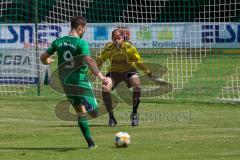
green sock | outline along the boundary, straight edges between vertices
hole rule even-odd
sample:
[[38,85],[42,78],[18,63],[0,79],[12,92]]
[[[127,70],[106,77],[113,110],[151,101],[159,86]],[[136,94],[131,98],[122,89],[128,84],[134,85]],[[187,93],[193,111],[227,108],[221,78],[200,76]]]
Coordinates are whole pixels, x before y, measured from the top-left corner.
[[87,140],[91,138],[91,136],[88,120],[87,121],[86,117],[80,117],[78,120],[78,124],[83,134],[83,135],[85,138]]

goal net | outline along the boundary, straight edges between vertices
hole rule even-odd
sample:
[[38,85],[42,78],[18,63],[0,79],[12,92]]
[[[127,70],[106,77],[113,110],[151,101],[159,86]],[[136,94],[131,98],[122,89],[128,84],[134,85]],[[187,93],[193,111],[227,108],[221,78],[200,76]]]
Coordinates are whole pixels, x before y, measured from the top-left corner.
[[[168,82],[168,85],[159,85],[149,80],[140,71],[140,77],[142,82],[143,98],[172,99],[181,99],[218,101],[222,100],[235,101],[240,101],[239,70],[240,53],[239,49],[240,36],[239,38],[240,27],[239,23],[240,19],[240,0],[121,0],[117,1],[113,0],[38,0],[31,1],[17,0],[1,0],[0,3],[0,77],[0,95],[14,95],[32,93],[40,88],[43,94],[48,94],[43,87],[44,81],[53,69],[42,65],[39,61],[39,54],[46,50],[46,49],[53,40],[67,34],[69,29],[69,22],[72,16],[77,15],[83,15],[88,20],[88,28],[84,37],[89,43],[91,49],[94,56],[98,56],[104,45],[111,40],[111,31],[116,28],[121,28],[124,32],[127,39],[137,47],[145,62],[154,73],[157,76]],[[100,82],[96,81],[94,84],[95,89],[100,89]],[[124,96],[128,95],[122,90],[118,92]],[[106,73],[105,66],[102,71]],[[107,66],[109,62],[104,65]]]

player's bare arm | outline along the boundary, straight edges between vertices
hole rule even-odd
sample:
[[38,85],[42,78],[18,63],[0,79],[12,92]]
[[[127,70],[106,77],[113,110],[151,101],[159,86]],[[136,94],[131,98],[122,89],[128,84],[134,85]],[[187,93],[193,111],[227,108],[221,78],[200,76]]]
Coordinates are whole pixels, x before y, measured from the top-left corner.
[[41,54],[40,58],[43,64],[47,65],[52,63],[53,59],[52,60],[52,56],[51,56],[46,52],[42,54]]
[[99,57],[96,61],[97,67],[98,65],[98,67],[100,71],[102,66],[104,62],[105,61],[102,61]]
[[136,62],[136,66],[145,73],[149,76],[153,75],[152,74],[152,73],[148,67],[143,63],[141,62],[137,63]]
[[100,78],[100,79],[103,83],[103,84],[107,85],[108,83],[108,81],[105,76],[103,76],[101,72],[99,70],[96,63],[92,58],[91,56],[84,56],[83,59],[86,63],[87,62],[90,69],[92,73],[96,76]]

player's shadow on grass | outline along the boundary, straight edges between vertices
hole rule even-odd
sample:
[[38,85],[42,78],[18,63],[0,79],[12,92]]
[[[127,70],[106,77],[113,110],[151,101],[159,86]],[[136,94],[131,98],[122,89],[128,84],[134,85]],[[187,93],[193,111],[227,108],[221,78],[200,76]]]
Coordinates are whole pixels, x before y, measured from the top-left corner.
[[122,126],[120,127],[125,126],[131,126],[130,122],[129,124],[119,124],[119,123],[115,126],[117,127],[108,127],[110,126],[106,123],[107,124],[93,124],[89,126],[94,127],[103,127],[112,128],[116,128]]
[[36,151],[51,151],[60,152],[64,152],[73,151],[81,149],[87,149],[89,148],[79,147],[58,147],[60,148],[56,147],[47,147],[45,148],[41,147],[37,148],[39,147],[32,148],[28,147],[0,147],[0,151],[3,150],[21,150]]
[[[52,127],[57,128],[55,127],[59,127],[68,128],[69,127],[70,128],[74,127],[72,128],[78,127],[78,125],[57,125],[53,126],[47,126],[51,128]],[[93,125],[90,124],[91,127],[108,127],[108,125],[104,124],[91,124]]]
[[127,149],[129,147],[119,147],[113,146],[109,148],[114,149],[119,149],[117,150],[122,149]]
[[[48,126],[49,128],[53,127],[54,128],[59,127],[68,128],[69,126],[69,128],[73,127],[74,128],[79,126],[70,124],[68,125],[54,125]],[[90,124],[91,127],[105,127],[109,128],[108,124],[107,123],[105,124]],[[116,128],[118,126],[131,126],[130,121],[129,124],[117,124]]]

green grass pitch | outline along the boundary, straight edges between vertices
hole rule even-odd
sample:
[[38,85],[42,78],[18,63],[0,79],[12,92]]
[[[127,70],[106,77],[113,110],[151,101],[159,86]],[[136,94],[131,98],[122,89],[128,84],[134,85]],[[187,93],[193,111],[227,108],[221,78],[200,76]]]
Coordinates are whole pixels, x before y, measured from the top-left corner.
[[[238,160],[240,156],[240,109],[238,105],[182,102],[178,102],[174,103],[166,101],[159,103],[141,103],[139,111],[140,117],[140,126],[136,127],[130,126],[129,116],[131,108],[122,102],[115,110],[115,113],[119,124],[113,128],[107,127],[108,119],[106,115],[90,121],[93,137],[98,147],[95,149],[89,150],[75,122],[71,122],[63,121],[57,118],[54,111],[55,105],[63,98],[33,98],[23,97],[21,98],[1,98],[0,105],[0,160],[41,160],[45,159],[50,160],[107,160],[105,159],[118,160],[128,159],[135,160],[153,160],[160,159],[173,160],[178,160],[228,159],[234,159]],[[128,148],[116,148],[113,143],[114,134],[119,131],[125,131],[129,133],[131,137],[131,143]]]
[[[141,101],[139,110],[140,124],[137,128],[130,126],[130,117],[131,107],[124,103],[120,103],[115,110],[115,114],[119,124],[113,128],[108,128],[108,116],[104,115],[90,121],[93,138],[98,146],[96,149],[89,150],[76,122],[72,121],[64,121],[58,118],[55,113],[55,108],[56,104],[66,98],[45,86],[41,90],[41,97],[36,97],[36,87],[32,87],[21,97],[0,97],[0,160],[109,160],[217,160],[222,159],[235,160],[239,160],[240,154],[240,108],[238,104],[224,104],[215,98],[239,65],[239,55],[212,54],[202,60],[201,64],[197,65],[197,69],[179,93],[175,95],[173,100],[151,99]],[[114,135],[119,131],[125,131],[129,133],[131,137],[131,143],[128,148],[116,148],[113,143]],[[166,54],[161,54],[157,55],[144,55],[144,60],[163,64],[166,63]]]

